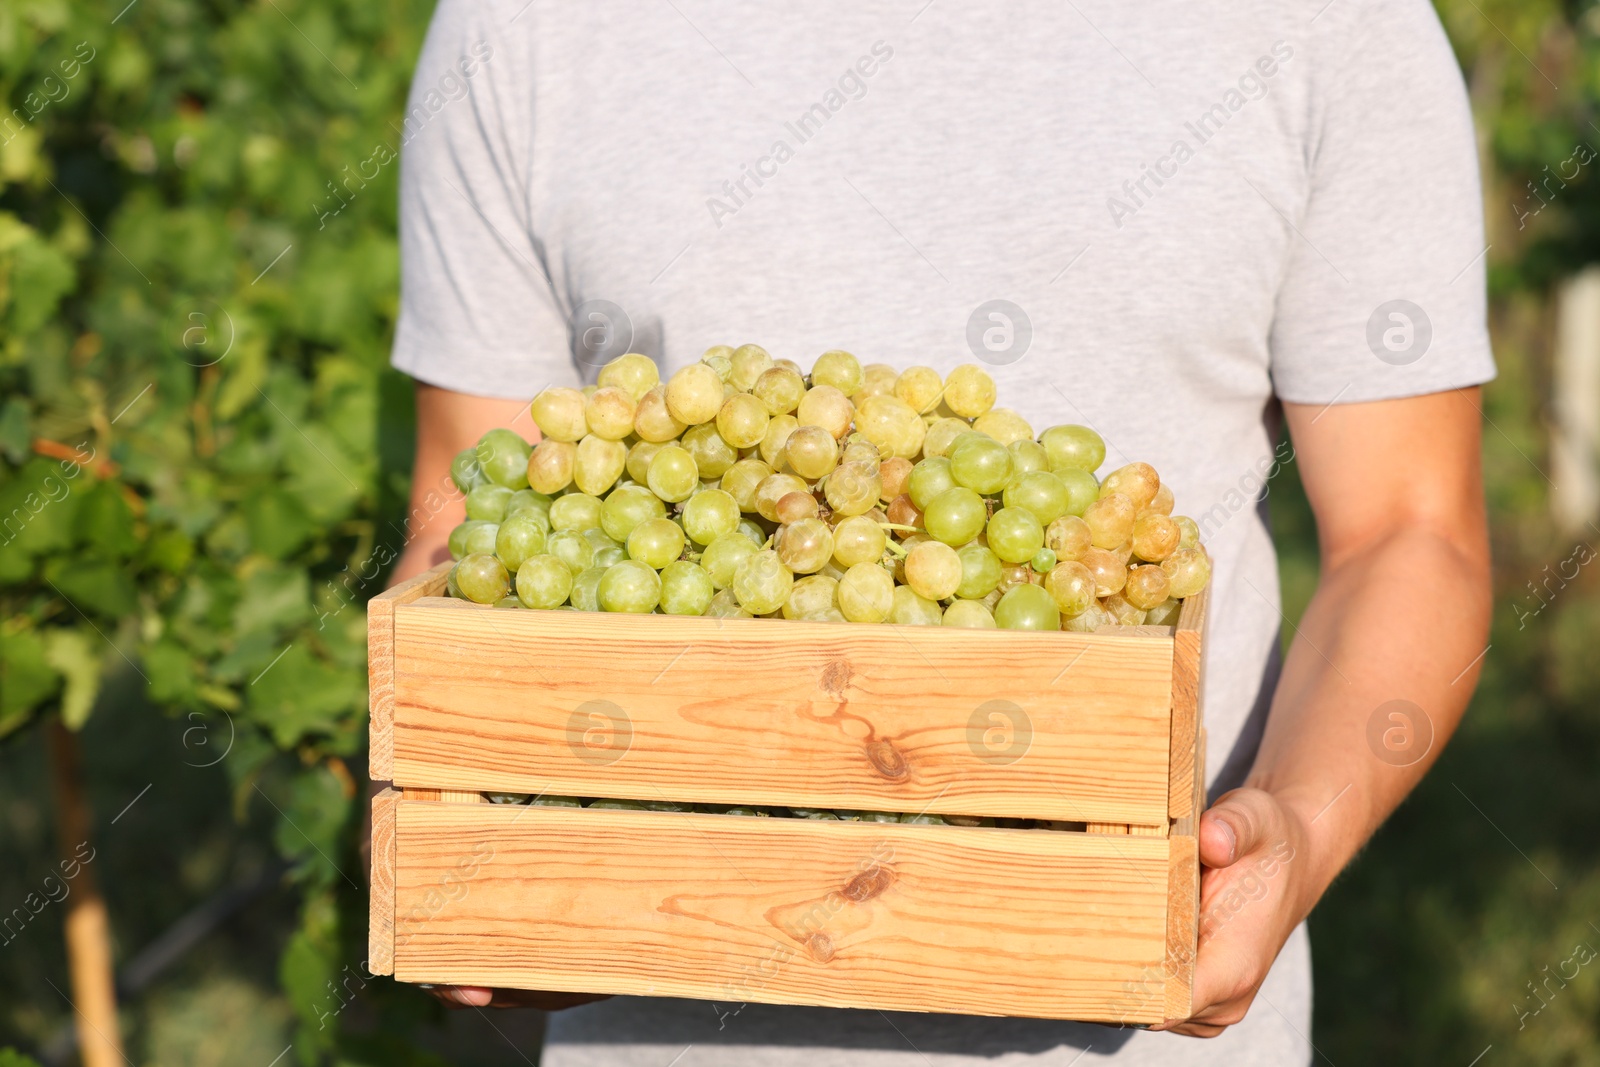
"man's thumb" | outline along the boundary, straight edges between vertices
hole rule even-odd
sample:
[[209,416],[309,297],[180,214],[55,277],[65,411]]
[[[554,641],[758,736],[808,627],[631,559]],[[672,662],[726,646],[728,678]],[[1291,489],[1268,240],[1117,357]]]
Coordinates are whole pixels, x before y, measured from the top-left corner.
[[1239,789],[1226,794],[1202,816],[1199,827],[1199,857],[1206,867],[1220,868],[1229,866],[1259,847],[1273,816],[1273,803],[1265,792],[1253,789]]

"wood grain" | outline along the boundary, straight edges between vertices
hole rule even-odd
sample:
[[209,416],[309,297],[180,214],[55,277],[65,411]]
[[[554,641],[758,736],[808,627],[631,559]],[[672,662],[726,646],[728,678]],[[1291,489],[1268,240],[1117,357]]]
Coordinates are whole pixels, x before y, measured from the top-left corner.
[[392,974],[394,970],[394,918],[396,867],[395,831],[397,805],[401,798],[400,792],[392,788],[386,788],[372,798],[370,844],[368,974]]
[[1196,732],[1192,757],[1194,769],[1191,814],[1174,822],[1173,828],[1168,910],[1167,961],[1164,971],[1165,983],[1164,1010],[1167,1019],[1185,1019],[1192,1014],[1193,985],[1200,924],[1200,869],[1197,832],[1199,819],[1206,805],[1205,760],[1206,731],[1202,725]]
[[1192,757],[1201,716],[1202,661],[1203,639],[1209,588],[1184,600],[1173,638],[1172,681],[1172,712],[1170,722],[1169,817],[1175,820],[1191,813],[1196,767]]
[[423,600],[396,608],[394,618],[393,781],[436,788],[708,802],[939,812],[1167,826],[1173,638],[996,631],[531,611],[445,610]]
[[454,562],[446,562],[389,589],[370,600],[367,606],[369,661],[369,776],[375,781],[392,781],[394,690],[394,612],[397,605],[436,595],[446,588],[447,576]]
[[1162,966],[1168,950],[1168,881],[1173,862],[1168,840],[1059,832],[747,818],[708,815],[402,801],[398,809],[395,974],[400,980],[709,999],[1150,1023],[1163,1019],[1161,996],[1135,1002],[1128,992]]

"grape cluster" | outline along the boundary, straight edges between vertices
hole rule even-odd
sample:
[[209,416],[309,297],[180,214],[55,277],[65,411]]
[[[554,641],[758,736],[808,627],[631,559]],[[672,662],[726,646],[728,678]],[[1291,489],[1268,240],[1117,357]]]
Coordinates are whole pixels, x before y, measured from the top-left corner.
[[923,813],[898,813],[868,810],[777,807],[585,798],[550,794],[539,795],[492,792],[482,795],[490,802],[496,804],[533,806],[712,814],[756,817],[796,818],[817,821],[841,821],[1022,829],[1039,829],[1084,831],[1085,823],[1052,820]]
[[543,440],[532,448],[513,430],[493,429],[452,463],[452,477],[466,496],[467,519],[450,534],[450,595],[504,607],[792,619],[1091,632],[1103,625],[1174,624],[1182,600],[1205,587],[1212,568],[1193,519],[1171,515],[1174,495],[1148,463],[1132,463],[1095,478],[1107,451],[1099,434],[1084,426],[1056,425],[1037,435],[1017,412],[995,406],[996,384],[980,366],[963,364],[944,378],[929,367],[862,366],[850,352],[826,351],[805,376],[796,364],[749,345],[716,347],[663,382],[651,358],[631,352],[605,365],[593,387],[544,389],[530,406]]

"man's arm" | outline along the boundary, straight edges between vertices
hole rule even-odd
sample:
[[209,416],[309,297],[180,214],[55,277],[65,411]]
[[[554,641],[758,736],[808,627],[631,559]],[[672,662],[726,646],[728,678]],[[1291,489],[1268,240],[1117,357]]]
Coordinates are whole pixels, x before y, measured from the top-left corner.
[[[526,415],[528,401],[488,398],[451,391],[418,382],[416,386],[416,447],[407,522],[407,544],[389,581],[397,584],[449,558],[447,543],[449,532],[465,518],[464,502],[450,480],[450,465],[459,452],[474,445],[489,429],[508,426]],[[526,418],[525,435],[537,439],[537,428]]]
[[[1290,648],[1260,750],[1245,786],[1222,797],[1200,820],[1202,941],[1195,975],[1194,1016],[1163,1027],[1192,1036],[1214,1036],[1244,1017],[1279,950],[1342,869],[1426,772],[1455,728],[1472,693],[1487,638],[1490,603],[1490,565],[1479,456],[1479,391],[1473,388],[1406,399],[1323,407],[1284,405],[1305,488],[1316,519],[1321,553],[1321,578]],[[1270,869],[1265,895],[1225,921],[1206,926],[1206,912],[1240,883]],[[1401,705],[1377,712],[1391,701],[1408,701],[1421,715]],[[1368,733],[1376,713],[1382,725]]]

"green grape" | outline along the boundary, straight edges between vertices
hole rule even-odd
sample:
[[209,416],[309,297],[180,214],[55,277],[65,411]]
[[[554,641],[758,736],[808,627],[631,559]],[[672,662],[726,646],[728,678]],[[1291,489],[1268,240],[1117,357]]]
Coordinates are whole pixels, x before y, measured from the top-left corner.
[[1113,549],[1129,541],[1132,531],[1135,514],[1134,506],[1127,497],[1116,493],[1101,496],[1084,511],[1083,518],[1090,530],[1092,542],[1096,548]]
[[748,393],[763,373],[773,367],[773,359],[765,349],[755,344],[744,344],[735,349],[729,357],[731,372],[728,381],[734,388],[744,393]]
[[1016,585],[1003,595],[993,612],[997,627],[1005,629],[1028,630],[1058,630],[1060,626],[1060,612],[1050,594],[1043,587],[1031,584]]
[[1031,426],[1016,412],[1010,409],[996,407],[975,418],[973,424],[973,430],[987,435],[1009,448],[1013,443],[1024,442],[1033,443],[1034,434]]
[[765,407],[758,399],[746,393],[736,393],[725,400],[716,417],[714,425],[718,434],[731,446],[738,449],[754,447],[761,442],[766,433],[770,419]]
[[647,484],[648,463],[664,445],[647,441],[639,441],[629,448],[625,468],[628,478],[639,484]]
[[775,509],[779,524],[788,524],[811,518],[819,518],[820,508],[813,494],[798,491],[786,494],[778,499]]
[[944,402],[956,416],[971,419],[982,415],[992,408],[996,397],[996,386],[991,376],[976,364],[965,364],[958,367],[947,376],[943,396]]
[[1090,572],[1095,582],[1095,596],[1105,597],[1119,593],[1125,585],[1127,574],[1127,568],[1123,561],[1113,552],[1098,548],[1091,548],[1083,554],[1080,561]]
[[718,591],[713,597],[710,605],[704,615],[715,618],[753,618],[754,616],[740,606],[731,588],[725,588]]
[[652,490],[636,485],[624,485],[613,490],[605,500],[601,515],[601,527],[607,535],[620,544],[626,542],[628,536],[638,524],[649,519],[666,517],[666,507]]
[[814,386],[828,386],[836,389],[847,398],[859,391],[864,381],[864,373],[858,360],[850,353],[840,350],[831,350],[818,357],[812,369],[811,380]]
[[918,596],[929,601],[944,600],[956,594],[964,578],[964,569],[961,557],[955,548],[936,540],[929,540],[918,544],[906,555],[903,564],[906,585]]
[[705,489],[696,493],[685,502],[681,514],[683,528],[688,537],[697,544],[708,545],[721,536],[737,529],[740,519],[740,511],[737,503],[731,494],[719,489]]
[[910,502],[908,495],[909,477],[914,467],[913,461],[896,456],[882,461],[879,468],[879,474],[881,485],[880,501],[887,505],[903,495]]
[[647,520],[636,526],[630,533],[626,544],[628,557],[643,563],[656,570],[660,570],[679,558],[685,545],[685,535],[683,530],[675,521],[665,518]]
[[515,490],[528,487],[528,464],[531,447],[519,434],[507,429],[493,429],[484,434],[476,446],[476,454],[484,473],[490,482]]
[[585,419],[591,436],[613,441],[620,441],[632,433],[636,412],[636,398],[627,390],[613,386],[600,386],[588,397],[585,409]]
[[536,396],[530,406],[531,415],[543,438],[550,441],[575,443],[588,433],[585,415],[587,399],[580,390],[563,387],[548,387]]
[[882,455],[878,447],[857,432],[845,437],[840,459],[841,464],[854,463],[876,470],[881,465]]
[[747,559],[758,552],[760,547],[740,532],[735,532],[719,536],[707,546],[701,558],[701,565],[711,578],[716,589],[721,590],[730,587],[738,570]]
[[574,580],[569,598],[572,605],[580,611],[596,612],[601,610],[598,598],[598,588],[602,579],[608,568],[595,566],[582,571]]
[[739,453],[719,432],[714,422],[694,427],[685,432],[679,444],[695,460],[699,478],[706,479],[721,478],[739,459]]
[[628,554],[623,546],[612,543],[595,545],[594,566],[598,567],[607,568],[628,558]]
[[1048,453],[1043,446],[1031,439],[1012,440],[1007,446],[1013,457],[1013,464],[1015,472],[1046,471],[1050,470]]
[[654,570],[642,562],[634,560],[624,560],[608,566],[598,584],[597,599],[601,610],[609,612],[652,613],[659,602],[662,581]]
[[1069,500],[1065,485],[1053,474],[1047,471],[1029,471],[1022,474],[1004,489],[1003,502],[1006,507],[1021,507],[1032,513],[1039,522],[1047,525],[1067,513]]
[[834,578],[813,574],[796,580],[782,609],[785,619],[804,619],[811,620],[823,618],[836,607],[836,596],[838,581]]
[[661,570],[660,605],[663,612],[670,615],[704,615],[709,607],[715,593],[714,585],[708,573],[698,564],[685,560],[675,560]]
[[1098,496],[1099,487],[1092,473],[1076,468],[1064,467],[1055,469],[1051,472],[1058,478],[1066,489],[1068,498],[1066,514],[1081,517]]
[[879,448],[884,455],[909,459],[918,455],[921,450],[927,429],[917,412],[909,405],[893,396],[868,397],[857,405],[856,430]]
[[943,380],[936,370],[927,366],[915,365],[906,369],[899,374],[893,388],[893,394],[920,414],[931,413],[943,397]]
[[1182,530],[1174,520],[1160,512],[1146,511],[1136,516],[1132,529],[1130,540],[1133,555],[1148,562],[1159,563],[1176,551],[1182,536]]
[[798,427],[798,421],[791,415],[784,414],[770,417],[766,432],[759,445],[759,452],[762,460],[776,469],[785,462],[785,449],[788,439]]
[[536,492],[552,496],[571,485],[576,459],[576,445],[554,440],[544,440],[534,448],[527,464],[526,473],[527,482]]
[[1181,601],[1170,597],[1154,607],[1148,610],[1145,621],[1147,625],[1155,625],[1172,626],[1176,625],[1180,617],[1182,605]]
[[1200,531],[1194,520],[1187,516],[1176,516],[1172,519],[1181,531],[1178,549],[1194,549],[1200,547]]
[[592,434],[582,439],[576,447],[573,480],[580,492],[593,496],[600,496],[612,487],[625,470],[628,448],[621,440],[611,440]]
[[796,492],[809,492],[809,486],[803,479],[791,474],[775,473],[765,478],[756,488],[753,501],[755,510],[765,519],[772,522],[777,522],[777,503],[785,495]]
[[448,596],[458,599],[466,599],[465,594],[461,591],[457,580],[459,568],[459,562],[456,562],[447,574],[446,590]]
[[712,345],[706,349],[701,358],[702,362],[710,364],[717,360],[725,361],[731,370],[731,357],[734,351],[734,347],[726,345]]
[[831,432],[819,426],[808,426],[802,425],[793,431],[785,443],[784,458],[791,470],[799,477],[812,481],[822,478],[833,471],[838,464],[839,454],[838,444]]
[[1012,455],[1007,448],[991,438],[976,434],[960,438],[952,444],[948,454],[951,475],[957,484],[985,495],[999,494],[1011,479],[1014,469]]
[[890,621],[897,625],[915,625],[938,626],[942,621],[942,610],[936,601],[921,597],[908,586],[895,586],[892,595]]
[[1030,565],[1035,572],[1042,574],[1049,574],[1057,564],[1056,554],[1049,547],[1041,547],[1033,556],[1030,561]]
[[854,417],[854,408],[847,396],[836,388],[825,385],[815,385],[804,395],[796,409],[796,417],[802,426],[809,425],[821,427],[829,432],[837,439],[843,438],[848,432]]
[[548,515],[553,502],[552,498],[531,489],[521,489],[512,493],[506,505],[505,514],[507,518],[520,513],[527,512],[537,515],[542,524],[549,528]]
[[954,601],[945,610],[941,621],[943,626],[963,628],[992,629],[997,627],[993,615],[981,601],[973,599],[959,599]]
[[552,529],[582,531],[600,528],[604,502],[597,497],[578,492],[565,494],[552,501],[549,511],[549,519]]
[[684,366],[673,374],[667,383],[665,397],[669,413],[677,421],[690,427],[709,422],[715,418],[722,405],[724,397],[723,378],[709,365],[703,362]]
[[672,417],[666,401],[666,386],[656,384],[639,401],[636,408],[634,423],[634,432],[643,442],[662,443],[675,439],[686,430],[686,426]]
[[1040,435],[1039,442],[1048,452],[1050,469],[1075,468],[1092,473],[1105,461],[1106,449],[1104,441],[1098,433],[1091,428],[1075,425],[1063,425],[1048,428]]
[[1173,492],[1167,484],[1161,483],[1151,501],[1143,510],[1162,514],[1170,517],[1175,501]]
[[550,554],[537,554],[524,559],[516,571],[515,584],[517,597],[527,608],[552,609],[565,604],[574,584],[574,573],[562,559]]
[[1160,566],[1152,564],[1130,566],[1122,596],[1137,609],[1148,610],[1155,607],[1168,598],[1170,583],[1168,575]]
[[920,510],[925,510],[933,498],[948,489],[956,487],[956,483],[950,472],[950,461],[944,457],[931,457],[919,461],[912,469],[907,482],[907,491],[913,504]]
[[1095,602],[1095,578],[1088,568],[1078,561],[1059,562],[1047,575],[1043,588],[1051,597],[1063,616],[1069,619],[1083,613]]
[[490,483],[478,486],[467,494],[465,505],[467,519],[500,523],[504,517],[513,491],[502,486]]
[[924,438],[923,451],[924,458],[946,458],[950,448],[960,435],[971,432],[970,424],[965,420],[952,417],[942,417],[933,422],[929,427]]
[[[827,476],[825,484],[825,498],[835,514],[849,516],[864,514],[877,505],[881,492],[881,480],[878,472],[862,463],[852,462],[843,462]],[[763,509],[763,517],[767,517]]]
[[997,587],[1002,594],[1009,591],[1013,586],[1033,583],[1038,574],[1026,563],[1015,564],[1009,563],[1003,563],[1001,569],[1001,580]]
[[948,825],[946,818],[937,814],[925,813],[916,814],[910,813],[902,813],[899,817],[899,822],[903,824],[930,825]]
[[735,574],[732,588],[741,606],[755,615],[762,615],[779,610],[788,598],[793,586],[793,574],[782,564],[777,552],[770,550],[756,552],[742,563]]
[[816,518],[809,518],[780,528],[776,542],[776,549],[779,559],[787,569],[796,574],[811,574],[821,569],[832,557],[834,550],[834,537],[827,524]]
[[591,527],[579,531],[597,552],[606,548],[622,548],[622,544],[612,539],[601,527]]
[[547,540],[544,526],[535,513],[524,512],[510,517],[499,525],[495,545],[495,553],[509,571],[515,572],[522,562],[533,556],[544,552]]
[[595,548],[580,532],[569,530],[559,530],[547,536],[546,547],[547,553],[561,560],[573,575],[577,576],[594,565]]
[[1098,600],[1091,600],[1090,605],[1082,614],[1067,618],[1063,624],[1063,630],[1082,633],[1095,633],[1101,626],[1114,625],[1116,621],[1101,605]]
[[834,559],[841,567],[851,568],[857,565],[874,563],[883,557],[888,537],[881,525],[864,516],[852,516],[837,524],[834,529]]
[[1130,500],[1136,513],[1147,507],[1154,499],[1160,487],[1160,479],[1154,468],[1147,463],[1135,462],[1112,471],[1101,483],[1100,496],[1118,493]]
[[768,534],[759,522],[746,516],[741,518],[737,532],[747,538],[759,548],[765,547],[768,539]]
[[492,604],[506,596],[509,589],[509,578],[505,566],[489,552],[475,552],[463,557],[455,569],[458,586],[466,598],[480,604]]
[[794,412],[806,391],[804,379],[800,374],[791,369],[780,366],[773,366],[760,375],[751,390],[752,394],[764,404],[769,414],[774,417]]
[[520,601],[513,595],[509,595],[496,602],[491,607],[498,609],[518,609],[522,608]]
[[765,479],[775,473],[772,467],[757,459],[738,460],[721,478],[718,487],[732,495],[741,512],[752,512],[756,510],[755,496],[758,488]]
[[1159,564],[1170,580],[1167,595],[1176,599],[1185,599],[1198,593],[1206,586],[1211,576],[1211,562],[1204,548],[1197,547],[1177,550]]
[[1018,564],[1029,562],[1044,544],[1044,529],[1032,512],[1020,507],[1004,507],[994,513],[987,526],[987,542],[992,551],[1004,562]]
[[881,623],[888,621],[894,606],[894,581],[889,572],[874,563],[862,562],[849,567],[837,588],[838,608],[848,621],[862,623]]
[[971,489],[958,485],[939,494],[931,500],[924,509],[924,525],[929,535],[951,546],[963,545],[977,537],[985,528],[987,513],[983,498]]
[[998,557],[985,545],[973,543],[956,550],[962,569],[961,581],[956,590],[956,596],[974,601],[997,589],[1002,574],[1001,563]]
[[661,448],[651,460],[647,476],[648,490],[661,500],[675,503],[687,500],[698,487],[699,475],[696,463],[692,455],[684,448],[667,444]]
[[1118,625],[1129,626],[1138,626],[1144,623],[1146,616],[1145,610],[1137,607],[1120,594],[1116,594],[1106,598],[1103,602],[1104,608],[1112,617],[1113,622]]
[[459,452],[452,462],[450,474],[453,482],[463,494],[470,494],[473,489],[490,483],[477,459],[476,449],[470,447]]
[[659,382],[659,371],[654,361],[648,356],[638,353],[628,353],[610,360],[598,373],[597,384],[602,387],[616,387],[624,390],[637,402]]
[[448,538],[448,545],[452,558],[459,560],[470,554],[481,552],[493,553],[494,543],[498,530],[498,524],[480,520],[469,519],[454,528]]
[[1046,546],[1056,553],[1058,561],[1079,560],[1092,546],[1092,536],[1088,525],[1080,518],[1074,515],[1065,515],[1051,522],[1046,530]]

